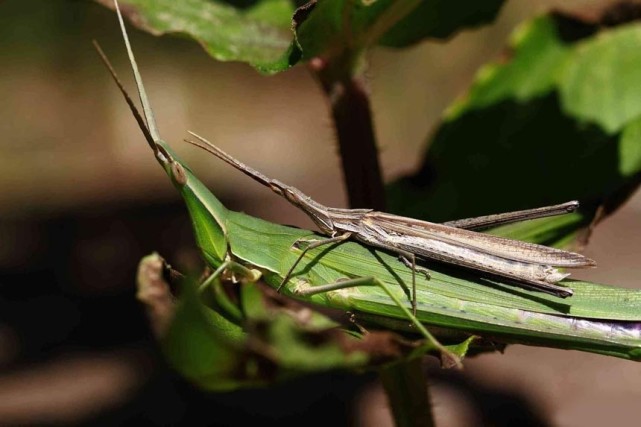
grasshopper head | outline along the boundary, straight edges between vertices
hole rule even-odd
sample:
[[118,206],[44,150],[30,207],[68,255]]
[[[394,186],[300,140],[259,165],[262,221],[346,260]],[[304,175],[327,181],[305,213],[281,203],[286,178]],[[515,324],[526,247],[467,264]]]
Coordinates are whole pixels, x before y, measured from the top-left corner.
[[333,222],[330,216],[329,216],[327,207],[313,200],[313,199],[294,187],[288,186],[276,180],[271,180],[270,186],[274,192],[283,196],[286,200],[306,213],[316,224],[324,234],[332,235],[335,231]]

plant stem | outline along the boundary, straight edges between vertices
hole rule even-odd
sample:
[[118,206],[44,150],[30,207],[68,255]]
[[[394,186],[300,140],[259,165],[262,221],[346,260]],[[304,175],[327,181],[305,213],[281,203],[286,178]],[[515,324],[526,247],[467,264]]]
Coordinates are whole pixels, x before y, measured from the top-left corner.
[[426,377],[423,371],[420,358],[410,360],[386,366],[380,369],[379,375],[388,398],[393,418],[397,427],[435,427],[434,421],[428,394]]
[[[415,8],[420,2],[416,0],[398,0],[388,9],[385,15],[357,40],[353,39],[349,25],[351,17],[348,12],[343,16],[345,39],[348,43],[343,49],[329,54],[326,58],[313,58],[308,65],[319,81],[329,101],[337,137],[350,208],[368,208],[384,211],[386,203],[382,175],[380,166],[369,98],[361,77],[359,64],[364,50],[371,46],[390,28]],[[409,426],[429,427],[434,426],[425,377],[422,370],[420,358],[399,362],[380,369],[380,377],[388,397],[396,425],[400,427]]]
[[337,136],[342,164],[347,190],[349,204],[350,208],[370,208],[378,210],[385,210],[385,200],[382,176],[379,161],[369,99],[360,77],[352,75],[348,70],[352,70],[351,61],[344,62],[339,60],[331,63],[319,59],[311,61],[310,67],[315,73],[329,100]]

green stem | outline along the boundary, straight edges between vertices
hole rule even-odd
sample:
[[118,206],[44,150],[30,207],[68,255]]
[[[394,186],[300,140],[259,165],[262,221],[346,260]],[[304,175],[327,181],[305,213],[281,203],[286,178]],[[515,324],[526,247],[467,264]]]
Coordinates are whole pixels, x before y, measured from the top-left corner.
[[431,427],[435,426],[428,394],[426,377],[423,371],[420,357],[406,361],[389,365],[380,369],[379,375],[388,398],[393,418],[397,427]]

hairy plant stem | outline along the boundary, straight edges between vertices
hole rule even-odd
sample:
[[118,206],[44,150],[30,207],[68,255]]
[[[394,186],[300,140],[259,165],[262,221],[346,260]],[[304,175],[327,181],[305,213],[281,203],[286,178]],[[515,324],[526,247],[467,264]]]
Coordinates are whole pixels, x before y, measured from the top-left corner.
[[[329,101],[337,137],[349,204],[350,208],[368,208],[384,211],[386,203],[382,175],[380,166],[369,98],[360,73],[360,63],[365,49],[373,44],[391,27],[409,13],[420,3],[416,0],[399,0],[391,6],[383,17],[358,39],[354,40],[350,31],[350,14],[344,14],[345,40],[350,41],[351,46],[334,52],[325,58],[314,58],[309,63],[310,68],[317,78]],[[420,358],[407,361],[403,361],[381,368],[379,374],[390,403],[395,424],[400,427],[407,426],[429,427],[434,425],[427,387],[427,382],[422,370]]]
[[[331,60],[316,58],[310,61],[309,66],[319,81],[329,101],[336,131],[350,208],[369,208],[385,211],[385,195],[368,93],[358,72],[362,52],[356,52],[348,49],[341,54],[331,56]],[[427,427],[434,426],[428,393],[426,377],[423,373],[420,358],[407,361],[401,361],[380,369],[379,374],[392,409],[392,415],[397,426],[412,426]]]
[[387,395],[396,427],[431,427],[435,426],[427,388],[427,382],[422,367],[420,357],[406,361],[397,363],[381,368],[379,375]]
[[378,210],[385,210],[384,190],[368,94],[364,87],[361,77],[352,74],[354,53],[347,53],[340,58],[330,62],[318,58],[310,61],[310,67],[318,79],[329,101],[337,137],[350,208],[370,208]]

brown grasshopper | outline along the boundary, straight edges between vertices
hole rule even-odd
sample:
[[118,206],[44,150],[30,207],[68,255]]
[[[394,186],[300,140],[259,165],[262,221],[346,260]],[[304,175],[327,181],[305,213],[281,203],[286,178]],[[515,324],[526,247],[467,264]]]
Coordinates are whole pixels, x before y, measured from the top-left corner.
[[559,271],[556,267],[577,268],[597,266],[595,261],[580,254],[536,244],[514,240],[477,232],[472,230],[513,222],[573,212],[578,206],[578,202],[573,201],[562,204],[534,209],[467,219],[438,224],[367,209],[344,209],[327,207],[317,202],[296,188],[267,177],[232,157],[202,137],[190,132],[198,141],[185,140],[211,153],[269,188],[306,213],[329,238],[310,242],[289,270],[278,289],[287,283],[297,265],[309,250],[324,245],[341,242],[352,238],[361,242],[397,253],[404,264],[412,269],[412,308],[416,311],[416,271],[423,272],[429,278],[428,270],[416,266],[416,258],[431,259],[477,271],[487,275],[506,279],[518,286],[551,294],[564,298],[573,295],[572,289],[556,284],[570,274]]

